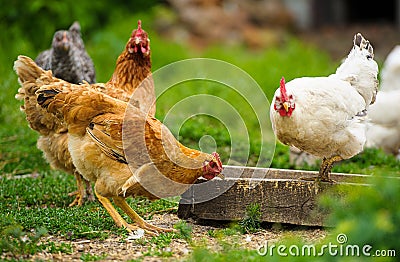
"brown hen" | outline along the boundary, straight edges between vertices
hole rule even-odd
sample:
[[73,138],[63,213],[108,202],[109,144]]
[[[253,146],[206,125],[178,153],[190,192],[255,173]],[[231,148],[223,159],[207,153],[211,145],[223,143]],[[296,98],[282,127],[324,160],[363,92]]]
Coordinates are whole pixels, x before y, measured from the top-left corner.
[[[36,92],[41,85],[50,83],[55,80],[46,72],[42,70],[29,58],[25,58],[25,65],[21,67],[14,66],[19,77],[19,81],[22,86],[18,91],[16,98],[20,100],[24,99],[24,104],[20,109],[25,112],[30,127],[41,134],[38,140],[38,148],[44,152],[44,156],[53,168],[62,170],[75,175],[77,182],[78,190],[70,195],[76,195],[75,199],[69,206],[82,205],[85,194],[84,180],[74,166],[68,148],[68,141],[67,128],[63,120],[55,117],[42,108],[37,103]],[[149,39],[147,34],[141,27],[141,23],[139,20],[138,25],[138,29],[134,30],[124,50],[118,58],[114,72],[109,81],[103,84],[102,83],[92,84],[91,88],[108,94],[116,98],[128,101],[136,89],[132,100],[142,109],[148,111],[151,115],[155,115],[155,96],[154,89],[151,84],[149,89],[141,88],[136,90],[140,83],[147,78],[151,81],[151,71],[150,48]],[[89,197],[91,196],[91,188],[90,183],[86,182],[86,185]]]
[[138,24],[138,29],[134,30],[123,52],[119,56],[116,63],[116,67],[113,74],[108,82],[104,83],[98,83],[91,85],[94,88],[101,92],[121,100],[128,102],[129,100],[143,111],[153,116],[155,115],[155,93],[153,85],[143,85],[139,88],[140,83],[146,79],[152,82],[151,72],[150,40],[147,33],[141,27],[141,22],[139,19]]
[[[150,199],[180,195],[201,176],[210,180],[222,172],[222,164],[217,153],[209,154],[188,148],[179,143],[167,128],[161,122],[128,103],[116,99],[92,89],[89,84],[73,85],[53,78],[47,85],[43,85],[38,91],[38,103],[49,112],[54,114],[63,119],[68,127],[68,141],[70,153],[76,167],[85,178],[95,183],[95,193],[99,200],[107,210],[118,227],[125,227],[130,231],[139,227],[150,233],[161,231],[169,231],[170,229],[160,228],[147,223],[126,203],[125,198],[129,196],[144,196]],[[128,224],[114,208],[108,198],[112,198],[115,204],[123,210],[138,226]],[[26,58],[20,56],[16,64],[17,68],[24,67]],[[46,77],[52,78],[51,73],[46,71]],[[146,85],[152,85],[152,82],[145,82]],[[42,83],[42,78],[37,81]]]

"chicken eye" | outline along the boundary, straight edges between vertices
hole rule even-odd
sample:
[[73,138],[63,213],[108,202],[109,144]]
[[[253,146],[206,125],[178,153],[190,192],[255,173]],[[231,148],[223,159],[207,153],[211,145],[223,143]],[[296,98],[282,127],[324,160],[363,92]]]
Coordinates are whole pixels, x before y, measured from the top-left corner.
[[372,59],[372,56],[371,55],[367,55],[367,59]]

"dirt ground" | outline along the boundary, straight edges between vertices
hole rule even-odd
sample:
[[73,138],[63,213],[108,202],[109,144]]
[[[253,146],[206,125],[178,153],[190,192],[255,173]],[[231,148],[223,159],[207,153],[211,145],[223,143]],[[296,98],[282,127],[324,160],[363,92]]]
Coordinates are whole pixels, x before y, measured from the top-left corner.
[[[51,241],[57,243],[66,243],[71,244],[74,251],[70,254],[58,253],[60,254],[39,253],[30,258],[32,260],[75,261],[81,261],[82,254],[90,254],[94,256],[101,257],[100,261],[123,261],[135,259],[143,259],[143,261],[161,261],[178,259],[183,259],[188,256],[194,247],[182,239],[173,239],[170,245],[162,250],[154,244],[145,240],[150,240],[151,236],[145,236],[141,239],[132,241],[115,235],[104,240],[93,240],[83,239],[72,241],[52,236],[47,237],[46,241]],[[225,241],[232,243],[236,243],[242,248],[253,250],[257,250],[258,247],[264,245],[266,240],[269,244],[276,242],[289,232],[293,235],[300,237],[306,242],[311,243],[322,239],[327,236],[327,231],[320,228],[291,226],[289,225],[274,225],[263,229],[253,234],[238,234],[230,236],[224,236]],[[211,222],[211,225],[201,225],[193,221],[187,221],[192,227],[192,241],[195,246],[202,245],[213,251],[217,251],[221,249],[221,243],[217,238],[209,236],[208,231],[225,228],[229,226],[224,223]],[[163,227],[171,227],[180,219],[174,214],[165,214],[163,215],[155,215],[153,220],[148,221],[155,225]],[[143,256],[143,254],[151,250],[172,252],[172,257],[167,258],[163,258],[155,256]]]

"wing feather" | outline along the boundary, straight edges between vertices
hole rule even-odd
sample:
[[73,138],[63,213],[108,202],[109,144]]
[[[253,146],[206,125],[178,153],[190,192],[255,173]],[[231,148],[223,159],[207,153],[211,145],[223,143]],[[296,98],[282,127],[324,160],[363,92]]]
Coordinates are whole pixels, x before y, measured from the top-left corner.
[[[105,155],[118,162],[128,164],[124,153],[122,141],[122,122],[118,119],[111,119],[99,121],[95,118],[89,125],[86,129],[86,132],[99,147]],[[105,117],[103,115],[101,118]]]

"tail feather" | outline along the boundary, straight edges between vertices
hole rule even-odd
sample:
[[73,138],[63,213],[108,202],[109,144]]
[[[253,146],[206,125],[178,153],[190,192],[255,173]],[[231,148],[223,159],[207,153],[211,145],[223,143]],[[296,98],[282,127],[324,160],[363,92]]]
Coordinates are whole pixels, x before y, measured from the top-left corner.
[[369,58],[374,58],[374,53],[373,48],[368,39],[367,41],[361,34],[362,33],[357,33],[354,37],[353,44],[355,49],[357,46],[359,49],[360,50],[364,50],[368,52],[370,56]]
[[[35,96],[35,93],[38,88],[36,84],[36,80],[40,78],[40,76],[45,72],[40,68],[39,68],[33,60],[29,57],[20,55],[14,63],[14,69],[18,76],[18,80],[22,87],[18,89],[18,93],[15,96],[16,99],[21,100],[25,100],[25,103],[29,103],[29,96]],[[26,105],[21,107],[21,111],[25,111],[25,108],[30,105]]]
[[34,82],[38,79],[39,79],[41,75],[45,73],[45,71],[38,66],[32,59],[26,56],[20,55],[16,61],[14,63],[14,69],[16,72],[19,78],[20,84],[24,84],[28,82]]
[[66,130],[66,125],[55,116],[48,112],[38,104],[36,92],[41,86],[54,80],[51,71],[46,71],[37,66],[35,62],[30,57],[20,55],[14,63],[14,69],[18,76],[21,86],[18,90],[18,92],[15,96],[15,98],[24,102],[24,103],[20,108],[25,114],[30,127],[42,135],[47,135],[56,132],[62,132],[62,130]]
[[374,53],[373,48],[369,41],[363,37],[360,33],[354,34],[353,47],[344,62],[337,68],[336,73],[330,76],[349,82],[351,86],[355,88],[364,99],[367,107],[375,101],[378,87],[378,66],[374,59]]

